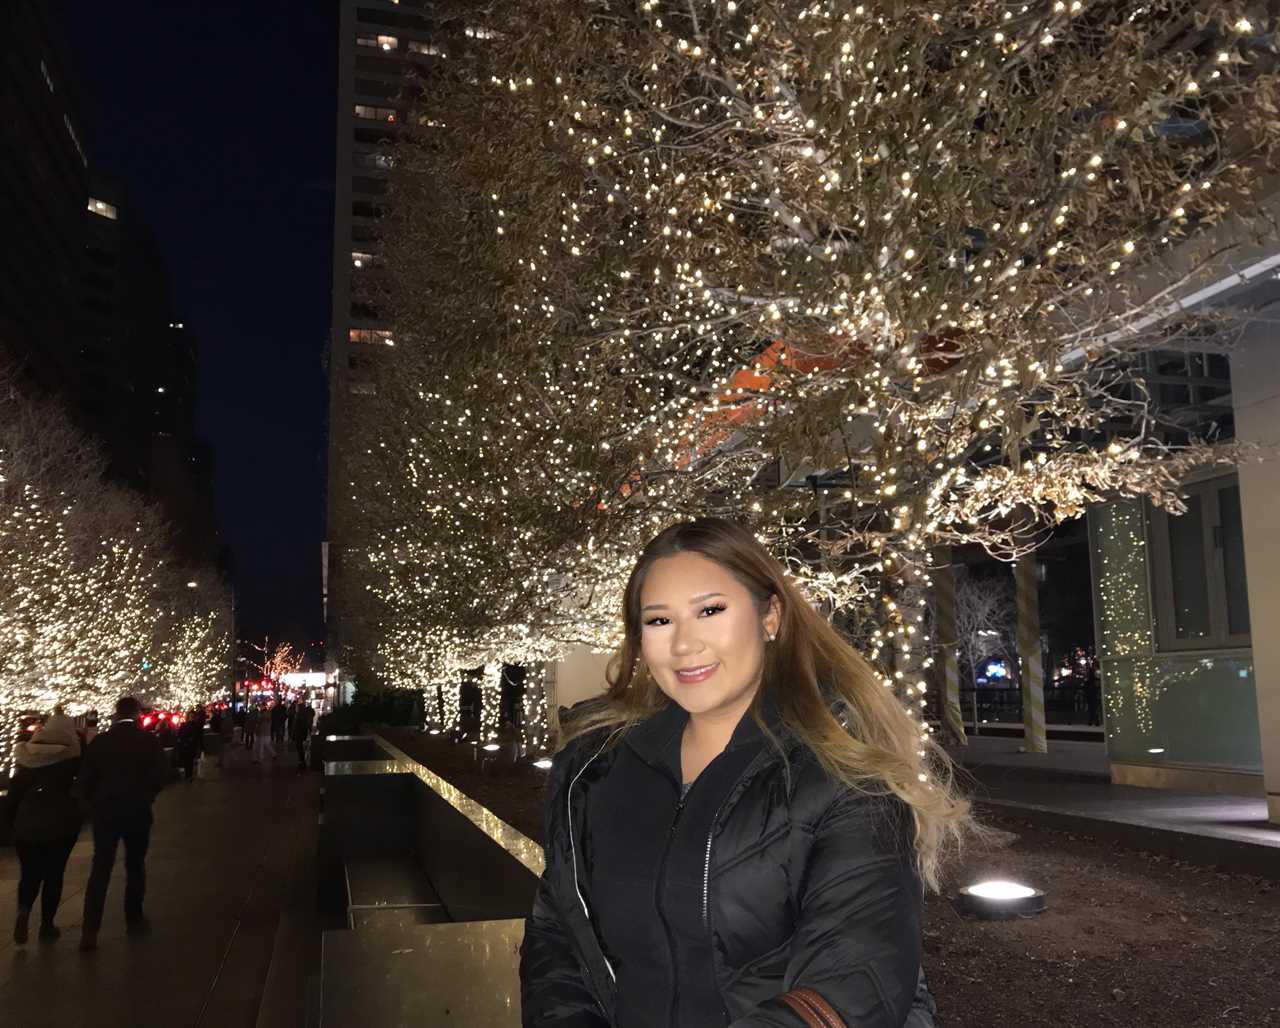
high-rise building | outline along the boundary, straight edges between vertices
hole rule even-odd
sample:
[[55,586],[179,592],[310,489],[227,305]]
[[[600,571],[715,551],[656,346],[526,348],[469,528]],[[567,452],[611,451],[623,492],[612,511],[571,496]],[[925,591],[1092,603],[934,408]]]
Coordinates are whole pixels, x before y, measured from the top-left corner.
[[0,6],[0,195],[0,354],[21,362],[36,387],[60,396],[77,421],[104,446],[112,478],[142,491],[161,506],[174,529],[180,553],[192,562],[216,559],[218,546],[212,518],[210,460],[194,436],[196,349],[192,337],[172,311],[168,273],[156,243],[123,189],[95,165],[65,48],[44,4],[36,0],[12,0]]
[[430,1],[343,0],[340,19],[332,321],[328,363],[329,391],[327,531],[322,555],[325,610],[330,660],[338,659],[343,645],[349,645],[354,611],[343,608],[345,571],[358,556],[357,534],[349,510],[348,476],[343,468],[343,444],[348,438],[351,407],[373,388],[364,373],[369,361],[388,358],[395,341],[389,324],[368,300],[367,280],[378,275],[380,220],[383,213],[394,144],[408,113],[405,84],[415,70],[428,71],[431,63],[447,56],[436,41]]
[[0,178],[0,346],[29,361],[32,373],[49,385],[72,379],[76,362],[75,325],[78,316],[90,175],[76,98],[44,5],[36,0],[12,0],[0,6]]

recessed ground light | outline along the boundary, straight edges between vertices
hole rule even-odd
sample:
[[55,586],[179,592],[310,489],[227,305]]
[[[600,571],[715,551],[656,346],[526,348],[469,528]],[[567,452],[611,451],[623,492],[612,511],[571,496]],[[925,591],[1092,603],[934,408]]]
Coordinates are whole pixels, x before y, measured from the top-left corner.
[[532,762],[534,767],[544,770],[549,770],[553,765],[552,759],[547,758],[543,758]]
[[1165,749],[1161,747],[1157,748],[1149,748],[1147,752],[1150,754],[1163,754],[1165,751]]
[[430,729],[428,733],[432,735],[436,735],[440,734],[439,729]]
[[483,749],[490,752],[498,751],[500,748],[499,744],[493,743],[489,743],[484,746]]
[[999,919],[1030,916],[1041,913],[1046,909],[1046,894],[1042,891],[1007,880],[988,880],[959,889],[957,901],[962,911],[984,919]]

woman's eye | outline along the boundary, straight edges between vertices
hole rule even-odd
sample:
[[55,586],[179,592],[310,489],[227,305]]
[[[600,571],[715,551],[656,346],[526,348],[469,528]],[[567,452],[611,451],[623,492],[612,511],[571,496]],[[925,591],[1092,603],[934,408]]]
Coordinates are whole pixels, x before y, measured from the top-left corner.
[[646,625],[651,626],[659,626],[666,623],[666,619],[662,617],[654,617],[645,622]]
[[713,614],[725,611],[725,607],[721,605],[713,605],[702,608],[702,612],[705,616],[709,612]]

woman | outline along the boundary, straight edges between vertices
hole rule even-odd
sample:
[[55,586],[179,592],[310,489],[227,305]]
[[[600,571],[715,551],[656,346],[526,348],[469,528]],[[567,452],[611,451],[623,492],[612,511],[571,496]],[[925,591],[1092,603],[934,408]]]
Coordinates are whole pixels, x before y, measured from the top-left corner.
[[30,916],[38,894],[41,898],[42,920],[38,938],[52,942],[61,935],[54,922],[61,896],[65,867],[82,825],[80,805],[73,792],[81,756],[80,738],[71,719],[56,712],[27,740],[14,747],[16,771],[10,787],[8,810],[20,864],[20,873],[14,942],[21,945],[27,942]]
[[805,600],[748,531],[725,520],[705,518],[671,527],[648,543],[624,590],[624,643],[612,666],[607,694],[576,711],[548,778],[545,866],[520,953],[525,1028],[686,1028],[839,1025],[808,1012],[816,1004],[851,1028],[930,1028],[935,1010],[920,969],[922,881],[936,889],[943,853],[976,825],[951,784],[950,764],[868,665]]

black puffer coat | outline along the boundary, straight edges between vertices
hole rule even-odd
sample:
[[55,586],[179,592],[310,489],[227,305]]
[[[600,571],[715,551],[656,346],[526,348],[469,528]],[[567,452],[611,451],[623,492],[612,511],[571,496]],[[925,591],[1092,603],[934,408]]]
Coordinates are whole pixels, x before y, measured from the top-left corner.
[[[934,1008],[920,969],[920,882],[912,863],[910,813],[897,798],[854,795],[827,775],[810,749],[783,728],[775,706],[766,699],[761,712],[783,748],[765,744],[733,785],[712,824],[706,847],[703,908],[712,946],[715,981],[730,1028],[805,1028],[799,1017],[777,997],[795,987],[816,989],[853,1028],[932,1028]],[[545,833],[546,865],[526,927],[521,953],[522,1008],[524,1028],[605,1028],[615,1023],[616,984],[592,912],[584,853],[590,853],[587,793],[608,774],[618,756],[618,731],[602,729],[577,738],[555,757],[548,781]],[[650,1028],[666,1028],[664,1015]]]

